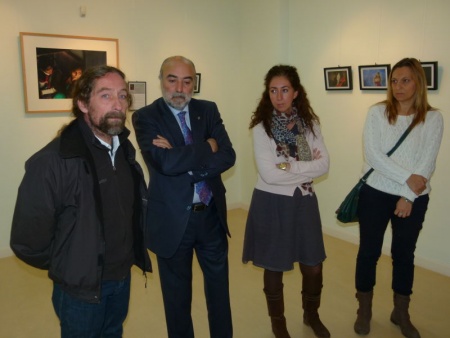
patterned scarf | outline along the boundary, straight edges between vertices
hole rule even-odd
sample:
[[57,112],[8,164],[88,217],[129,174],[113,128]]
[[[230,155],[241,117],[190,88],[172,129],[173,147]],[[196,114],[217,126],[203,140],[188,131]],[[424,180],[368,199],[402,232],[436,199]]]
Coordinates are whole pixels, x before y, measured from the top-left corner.
[[[274,110],[272,114],[272,126],[271,128],[273,136],[277,146],[276,150],[277,152],[277,156],[284,156],[285,160],[288,161],[290,156],[299,161],[312,161],[312,156],[310,148],[306,140],[305,133],[307,129],[305,124],[302,118],[298,116],[297,109],[293,107],[290,115]],[[287,127],[292,122],[296,123],[293,126],[290,131]]]

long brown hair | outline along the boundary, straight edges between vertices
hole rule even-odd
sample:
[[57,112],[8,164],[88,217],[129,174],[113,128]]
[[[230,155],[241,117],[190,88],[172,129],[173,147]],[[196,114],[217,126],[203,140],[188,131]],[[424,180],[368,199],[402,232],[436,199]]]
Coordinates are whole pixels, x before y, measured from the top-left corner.
[[319,117],[314,112],[308,100],[306,91],[302,85],[296,68],[288,65],[276,65],[269,70],[265,77],[264,83],[265,89],[257,107],[252,115],[249,127],[251,129],[261,122],[262,122],[266,132],[270,137],[274,137],[271,130],[272,118],[272,113],[274,108],[271,102],[269,93],[271,80],[275,77],[281,76],[286,78],[290,83],[293,88],[293,90],[298,92],[297,97],[293,100],[293,105],[297,110],[298,115],[302,118],[308,129],[314,134],[314,130],[313,129],[314,123],[320,124]]
[[392,78],[394,72],[397,68],[408,67],[411,71],[413,80],[416,86],[415,96],[413,106],[416,112],[416,113],[412,122],[412,127],[413,127],[425,121],[427,112],[431,110],[437,110],[428,104],[427,95],[427,85],[425,73],[422,66],[418,60],[414,58],[404,58],[394,65],[389,75],[387,98],[384,102],[380,102],[386,105],[386,109],[385,114],[388,119],[390,124],[396,124],[398,113],[398,102],[393,95]]

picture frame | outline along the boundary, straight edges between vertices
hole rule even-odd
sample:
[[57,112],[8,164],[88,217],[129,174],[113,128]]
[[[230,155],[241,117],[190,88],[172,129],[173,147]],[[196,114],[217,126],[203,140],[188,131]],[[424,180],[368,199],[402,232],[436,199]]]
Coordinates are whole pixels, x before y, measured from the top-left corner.
[[421,62],[421,64],[424,70],[426,78],[427,84],[427,89],[430,90],[437,90],[438,88],[438,63],[437,61],[434,61],[430,62]]
[[388,85],[389,75],[391,69],[390,64],[383,64],[379,65],[364,65],[358,66],[359,74],[359,82],[361,90],[383,90],[387,89]]
[[351,66],[347,66],[343,67],[332,67],[324,68],[324,72],[325,88],[327,90],[352,90],[353,88],[352,73]]
[[194,93],[200,93],[201,79],[201,73],[196,73],[196,80],[194,89]]
[[71,112],[71,87],[84,70],[92,66],[105,64],[119,68],[118,39],[80,36],[45,34],[25,32],[20,32],[22,64],[22,72],[24,88],[25,112],[30,113]]
[[142,81],[129,81],[128,84],[128,90],[130,94],[132,97],[132,104],[129,108],[130,111],[135,111],[141,108],[146,106],[146,82]]

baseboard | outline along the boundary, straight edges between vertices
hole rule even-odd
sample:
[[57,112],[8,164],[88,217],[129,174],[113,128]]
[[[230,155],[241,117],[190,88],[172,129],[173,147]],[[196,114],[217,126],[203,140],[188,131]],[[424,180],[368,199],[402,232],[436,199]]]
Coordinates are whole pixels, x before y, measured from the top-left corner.
[[244,209],[242,210],[248,211],[249,209],[249,205],[244,203],[231,203],[227,204],[227,210],[240,209]]
[[13,256],[14,255],[13,251],[9,248],[4,248],[6,249],[0,249],[0,258],[4,258]]
[[358,245],[359,245],[359,236],[338,230],[330,228],[323,227],[323,233],[330,236],[334,237],[353,244]]
[[415,257],[415,265],[434,272],[450,277],[450,267],[444,264],[437,263],[421,257],[417,255]]

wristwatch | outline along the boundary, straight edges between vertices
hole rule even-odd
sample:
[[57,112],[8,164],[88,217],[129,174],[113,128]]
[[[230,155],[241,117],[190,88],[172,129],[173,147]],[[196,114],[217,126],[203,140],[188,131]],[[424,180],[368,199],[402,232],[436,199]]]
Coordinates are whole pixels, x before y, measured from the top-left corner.
[[287,168],[287,163],[283,162],[281,163],[280,163],[277,165],[279,169],[284,170],[284,172]]
[[402,195],[403,200],[408,203],[412,204],[414,202],[410,200],[403,196]]

